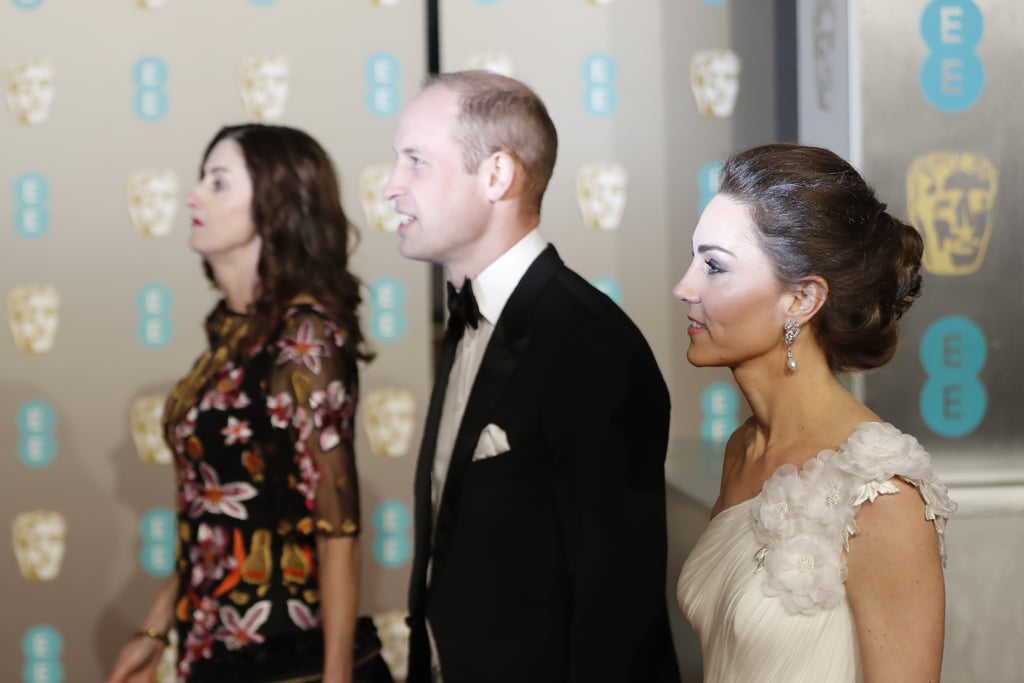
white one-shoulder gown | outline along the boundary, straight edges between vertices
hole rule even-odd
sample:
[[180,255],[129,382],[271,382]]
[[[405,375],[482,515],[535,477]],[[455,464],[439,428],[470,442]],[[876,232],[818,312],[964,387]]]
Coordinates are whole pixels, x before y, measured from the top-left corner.
[[857,532],[855,517],[863,502],[901,491],[890,481],[896,477],[916,487],[926,503],[925,517],[934,521],[944,562],[943,528],[957,507],[930,469],[930,457],[916,440],[886,423],[863,422],[839,449],[823,451],[800,468],[785,464],[773,473],[757,496],[724,510],[714,517],[685,562],[676,588],[679,605],[701,640],[705,683],[772,682],[850,682],[862,680],[855,626],[845,592],[847,539]]

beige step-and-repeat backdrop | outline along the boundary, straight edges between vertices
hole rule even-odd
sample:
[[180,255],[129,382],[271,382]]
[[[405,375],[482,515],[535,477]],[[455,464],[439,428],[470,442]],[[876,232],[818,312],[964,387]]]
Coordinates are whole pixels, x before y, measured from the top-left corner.
[[[172,472],[154,429],[163,397],[202,349],[201,321],[215,299],[186,243],[188,214],[183,204],[208,139],[223,124],[260,119],[304,128],[324,143],[340,170],[345,208],[363,234],[351,266],[367,285],[363,318],[378,358],[363,369],[357,450],[364,509],[362,612],[377,615],[386,637],[400,641],[411,547],[412,467],[432,374],[431,277],[427,265],[404,261],[397,253],[394,216],[378,193],[393,157],[391,140],[400,106],[416,93],[426,69],[426,3],[419,0],[119,0],[104,3],[51,0],[0,0],[0,74],[5,102],[0,107],[0,284],[7,323],[0,337],[0,576],[5,617],[0,621],[0,681],[100,681],[173,565]],[[621,304],[647,333],[673,393],[673,435],[717,442],[737,425],[741,401],[726,372],[695,371],[685,362],[685,312],[669,291],[690,260],[689,238],[700,209],[715,191],[719,163],[735,147],[773,140],[775,124],[774,2],[746,0],[444,0],[439,15],[442,69],[487,68],[516,76],[533,86],[548,103],[561,135],[560,157],[544,208],[542,230],[572,266]],[[404,674],[402,653],[387,651],[397,674]]]

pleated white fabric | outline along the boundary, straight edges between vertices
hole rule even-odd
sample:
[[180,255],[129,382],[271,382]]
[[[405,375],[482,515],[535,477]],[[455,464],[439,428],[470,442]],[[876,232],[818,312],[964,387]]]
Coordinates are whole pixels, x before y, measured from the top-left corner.
[[850,683],[862,680],[856,632],[844,585],[846,574],[845,548],[848,536],[857,532],[855,517],[863,502],[901,491],[890,482],[894,476],[916,487],[926,503],[925,517],[934,520],[944,560],[944,524],[957,508],[942,484],[931,473],[929,456],[914,438],[885,423],[863,423],[837,451],[822,451],[799,470],[790,464],[777,469],[757,496],[724,510],[712,519],[682,568],[677,588],[679,606],[701,639],[705,683],[778,682]]

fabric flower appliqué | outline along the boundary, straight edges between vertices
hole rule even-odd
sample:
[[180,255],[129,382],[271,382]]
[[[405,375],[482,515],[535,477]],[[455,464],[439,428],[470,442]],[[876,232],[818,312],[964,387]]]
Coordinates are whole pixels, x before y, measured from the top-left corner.
[[822,536],[800,536],[784,541],[777,541],[769,545],[765,557],[767,574],[761,590],[766,596],[778,596],[788,612],[811,614],[823,608],[828,609],[838,604],[845,595],[846,561],[834,544],[828,544]]
[[850,436],[840,452],[856,454],[856,457],[837,458],[837,466],[859,479],[867,482],[888,480],[897,474],[906,479],[920,479],[930,476],[930,456],[915,438],[901,432],[890,424],[873,422],[861,424]]

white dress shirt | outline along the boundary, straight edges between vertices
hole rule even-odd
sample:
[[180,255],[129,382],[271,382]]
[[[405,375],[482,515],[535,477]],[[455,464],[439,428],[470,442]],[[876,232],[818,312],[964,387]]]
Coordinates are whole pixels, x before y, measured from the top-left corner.
[[547,242],[535,228],[481,272],[471,285],[481,314],[481,320],[476,330],[468,326],[458,344],[446,391],[438,430],[437,447],[433,464],[432,483],[433,516],[436,521],[448,469],[454,445],[470,394],[485,351],[501,313],[511,295],[530,266],[547,246]]

